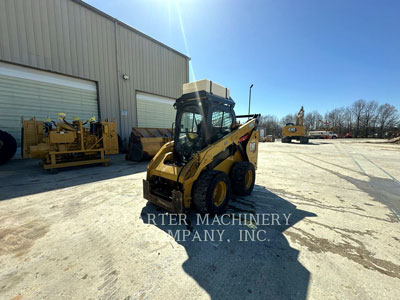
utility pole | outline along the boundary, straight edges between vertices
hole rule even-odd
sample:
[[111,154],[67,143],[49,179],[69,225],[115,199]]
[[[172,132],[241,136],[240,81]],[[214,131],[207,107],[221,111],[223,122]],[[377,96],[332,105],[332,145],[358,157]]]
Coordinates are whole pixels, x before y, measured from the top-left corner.
[[249,94],[249,102],[248,111],[248,115],[250,115],[250,111],[251,99],[251,90],[253,86],[253,84],[250,85]]

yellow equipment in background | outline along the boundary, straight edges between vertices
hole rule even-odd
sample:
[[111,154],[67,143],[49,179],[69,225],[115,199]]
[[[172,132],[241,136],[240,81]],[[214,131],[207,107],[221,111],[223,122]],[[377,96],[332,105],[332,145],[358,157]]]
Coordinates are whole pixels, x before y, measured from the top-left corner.
[[164,144],[171,141],[173,137],[172,129],[160,128],[132,128],[132,130],[129,141],[127,154],[126,155],[126,160],[139,161],[150,159],[156,155],[156,154]]
[[291,123],[287,123],[282,129],[282,137],[281,142],[284,143],[289,143],[293,140],[298,140],[302,144],[306,144],[309,142],[309,138],[307,135],[306,129],[304,125],[303,126],[304,118],[304,111],[303,106],[302,106],[296,117],[296,124]]
[[[22,127],[22,152],[23,158],[41,158],[43,168],[55,172],[60,168],[90,164],[96,164],[101,163],[105,166],[108,166],[110,159],[105,157],[105,155],[118,153],[118,136],[115,122],[101,121],[97,122],[94,117],[84,123],[76,117],[72,123],[67,122],[65,114],[61,113],[58,116],[60,122],[56,123],[48,118],[44,122],[38,121],[34,118],[27,120],[21,117]],[[83,126],[89,124],[89,129]]]
[[[235,103],[229,95],[229,90],[208,80],[202,80],[183,85],[183,95],[177,99],[174,105],[177,110],[174,134],[174,140],[165,144],[150,162],[147,169],[147,178],[143,182],[143,194],[145,199],[170,211],[181,213],[193,208],[203,213],[220,213],[225,209],[233,193],[244,196],[250,195],[254,187],[257,166],[259,134],[257,127],[260,115],[250,115],[236,116],[234,110]],[[236,118],[248,118],[244,124],[239,124]]]

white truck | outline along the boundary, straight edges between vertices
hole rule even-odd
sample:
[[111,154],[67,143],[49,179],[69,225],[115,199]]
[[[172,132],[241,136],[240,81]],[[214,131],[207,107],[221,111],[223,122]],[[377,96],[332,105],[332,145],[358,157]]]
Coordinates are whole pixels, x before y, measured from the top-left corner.
[[309,138],[322,139],[334,139],[338,138],[338,136],[337,134],[332,132],[333,131],[310,131],[309,134]]

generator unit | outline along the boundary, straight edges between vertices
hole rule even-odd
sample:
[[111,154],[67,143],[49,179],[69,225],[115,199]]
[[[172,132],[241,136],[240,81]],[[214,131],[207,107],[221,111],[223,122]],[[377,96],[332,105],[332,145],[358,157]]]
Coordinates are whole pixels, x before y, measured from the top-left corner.
[[75,117],[71,124],[66,119],[65,113],[58,113],[58,124],[48,118],[44,121],[38,121],[34,118],[27,120],[21,117],[22,127],[21,133],[22,143],[22,154],[23,158],[38,158],[42,159],[41,165],[46,169],[55,172],[60,168],[91,164],[101,164],[108,166],[110,159],[105,157],[106,155],[119,153],[117,129],[115,122],[110,122],[106,119],[104,122],[100,121],[96,121],[94,117],[84,122]]

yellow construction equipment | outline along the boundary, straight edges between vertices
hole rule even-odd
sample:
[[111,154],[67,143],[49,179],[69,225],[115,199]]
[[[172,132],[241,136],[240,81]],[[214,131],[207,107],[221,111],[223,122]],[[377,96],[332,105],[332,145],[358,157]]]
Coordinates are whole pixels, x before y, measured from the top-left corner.
[[306,129],[304,125],[303,126],[304,118],[304,111],[303,106],[302,106],[296,117],[296,124],[291,123],[287,123],[282,129],[282,137],[281,142],[284,143],[289,143],[293,140],[298,140],[302,144],[306,144],[309,142],[309,138],[307,135]]
[[172,133],[172,129],[160,128],[132,128],[132,130],[129,141],[127,154],[126,155],[126,160],[139,161],[146,160],[151,158],[155,156],[155,155],[165,143],[172,141],[173,137]]
[[[110,159],[105,157],[105,155],[118,153],[118,136],[115,122],[98,122],[92,117],[89,121],[83,122],[75,117],[72,123],[67,122],[65,114],[59,113],[59,123],[52,121],[48,118],[44,122],[38,121],[34,118],[27,120],[21,117],[22,127],[22,150],[23,158],[38,158],[42,159],[41,165],[46,169],[55,172],[60,168],[91,164],[101,164],[108,166]],[[87,124],[89,128],[83,127]]]
[[[205,213],[219,213],[223,211],[231,197],[232,192],[238,195],[249,195],[253,189],[256,175],[259,138],[257,128],[260,115],[250,115],[236,116],[234,110],[235,103],[229,95],[229,89],[223,87],[208,80],[203,80],[183,85],[183,95],[177,99],[174,105],[177,110],[174,133],[174,140],[164,145],[151,161],[147,169],[147,178],[143,182],[143,193],[145,199],[170,211],[181,213],[193,208]],[[242,125],[237,122],[236,118],[248,118]]]

